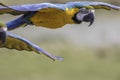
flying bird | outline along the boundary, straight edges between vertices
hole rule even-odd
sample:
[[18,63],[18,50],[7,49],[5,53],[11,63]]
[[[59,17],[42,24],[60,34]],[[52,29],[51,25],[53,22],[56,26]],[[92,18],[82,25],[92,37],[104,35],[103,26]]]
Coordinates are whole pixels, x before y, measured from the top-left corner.
[[62,58],[58,56],[55,56],[49,53],[38,46],[31,42],[26,39],[19,36],[11,33],[7,31],[7,28],[5,24],[1,23],[0,24],[0,48],[15,49],[20,51],[24,50],[29,51],[33,51],[39,54],[41,54],[41,53],[53,60],[55,61],[56,59],[61,60],[62,60]]
[[9,13],[7,14],[17,15],[21,15],[16,19],[11,21],[6,24],[9,31],[10,30],[17,28],[21,26],[34,25],[49,28],[53,29],[58,28],[60,28],[67,24],[79,24],[83,22],[90,22],[89,26],[93,24],[95,17],[95,9],[101,9],[112,10],[110,9],[119,10],[120,8],[120,6],[118,6],[102,2],[83,1],[78,1],[74,2],[69,2],[61,4],[59,3],[45,3],[31,4],[21,5],[5,7],[0,7],[0,14]]

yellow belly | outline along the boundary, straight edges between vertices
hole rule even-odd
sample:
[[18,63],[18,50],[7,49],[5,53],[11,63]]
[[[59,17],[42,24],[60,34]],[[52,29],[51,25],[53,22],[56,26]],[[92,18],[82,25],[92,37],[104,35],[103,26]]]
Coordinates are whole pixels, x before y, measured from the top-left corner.
[[71,14],[71,11],[70,14],[68,9],[68,11],[64,11],[52,8],[49,9],[49,8],[45,9],[44,9],[37,12],[34,16],[30,18],[31,21],[34,25],[48,28],[58,28],[62,27],[66,24],[72,24],[75,22],[71,19],[73,16],[78,10],[74,10]]

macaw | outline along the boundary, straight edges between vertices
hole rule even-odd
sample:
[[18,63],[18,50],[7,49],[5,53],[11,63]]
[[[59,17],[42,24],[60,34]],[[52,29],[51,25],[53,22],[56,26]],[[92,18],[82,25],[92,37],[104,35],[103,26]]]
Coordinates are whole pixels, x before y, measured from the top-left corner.
[[68,2],[63,4],[55,3],[45,3],[31,4],[21,5],[5,7],[0,7],[0,14],[9,13],[7,14],[18,15],[22,15],[16,19],[11,21],[6,24],[9,31],[10,30],[17,28],[21,26],[34,25],[48,28],[52,28],[53,29],[62,27],[67,24],[79,24],[83,22],[90,22],[89,26],[93,24],[95,17],[95,9],[104,9],[109,10],[113,9],[118,10],[120,9],[120,6],[117,6],[110,4],[102,2],[83,1],[78,1],[74,2]]
[[41,53],[45,55],[51,59],[55,61],[55,59],[62,60],[62,58],[58,56],[55,56],[47,52],[38,46],[31,42],[26,39],[19,36],[11,33],[7,31],[7,26],[5,24],[1,23],[0,24],[0,48],[2,48],[15,49],[20,51],[24,50],[29,51],[33,51],[39,54],[41,54]]

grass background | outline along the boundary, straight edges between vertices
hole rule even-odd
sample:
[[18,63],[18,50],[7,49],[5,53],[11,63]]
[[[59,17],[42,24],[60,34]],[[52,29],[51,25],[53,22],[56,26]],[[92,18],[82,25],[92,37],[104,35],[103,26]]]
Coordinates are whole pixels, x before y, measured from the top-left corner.
[[[88,47],[83,48],[83,45],[81,48],[80,46],[78,47],[72,45],[64,46],[64,47],[59,44],[49,46],[45,47],[45,46],[49,44],[44,45],[40,45],[49,51],[55,53],[55,52],[60,54],[58,55],[63,57],[64,57],[64,61],[60,62],[61,61],[52,61],[45,56],[41,55],[37,55],[37,54],[33,52],[29,52],[23,51],[21,52],[13,50],[8,50],[4,49],[0,50],[0,79],[3,80],[74,80],[72,79],[79,80],[119,80],[120,78],[120,56],[119,52],[120,49],[117,49],[113,47],[107,48],[92,48]],[[57,46],[57,47],[54,46],[58,45]],[[59,54],[55,54],[57,55]]]

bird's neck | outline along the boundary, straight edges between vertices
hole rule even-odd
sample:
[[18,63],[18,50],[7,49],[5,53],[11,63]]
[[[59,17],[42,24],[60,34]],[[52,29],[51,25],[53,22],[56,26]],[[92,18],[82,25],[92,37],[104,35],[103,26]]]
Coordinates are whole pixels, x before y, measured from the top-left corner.
[[66,21],[65,19],[66,23],[71,24],[75,23],[74,22],[72,19],[72,17],[80,10],[77,8],[70,8],[72,9],[66,8]]

